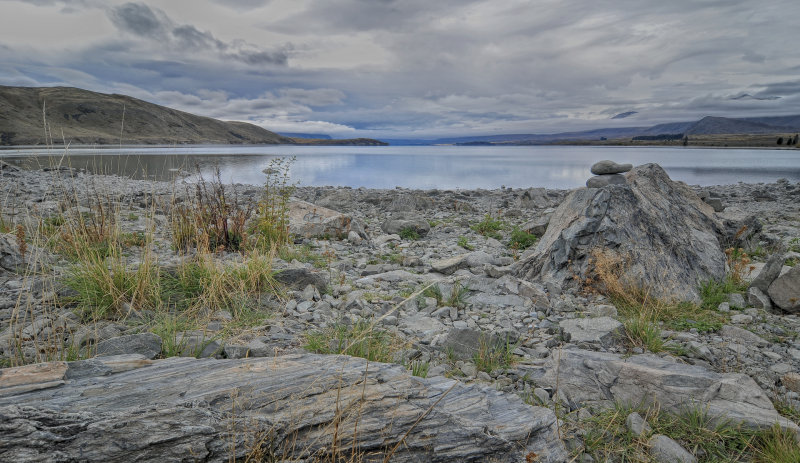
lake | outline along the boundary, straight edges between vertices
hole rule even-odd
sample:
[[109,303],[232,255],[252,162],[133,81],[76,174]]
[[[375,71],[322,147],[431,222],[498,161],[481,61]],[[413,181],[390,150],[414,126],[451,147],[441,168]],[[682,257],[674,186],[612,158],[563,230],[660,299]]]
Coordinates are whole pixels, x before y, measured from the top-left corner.
[[589,169],[594,162],[604,159],[637,165],[652,162],[659,163],[673,179],[700,185],[770,182],[783,178],[800,183],[800,150],[687,148],[681,147],[531,146],[397,146],[375,147],[342,146],[240,145],[156,147],[148,146],[70,148],[66,157],[63,148],[0,149],[0,159],[24,167],[67,165],[101,173],[111,173],[140,178],[170,179],[178,177],[192,179],[188,174],[201,172],[207,179],[218,166],[224,181],[262,185],[266,177],[262,172],[275,157],[295,157],[291,170],[291,179],[305,186],[342,186],[376,188],[461,189],[512,187],[572,188],[582,186],[591,175]]

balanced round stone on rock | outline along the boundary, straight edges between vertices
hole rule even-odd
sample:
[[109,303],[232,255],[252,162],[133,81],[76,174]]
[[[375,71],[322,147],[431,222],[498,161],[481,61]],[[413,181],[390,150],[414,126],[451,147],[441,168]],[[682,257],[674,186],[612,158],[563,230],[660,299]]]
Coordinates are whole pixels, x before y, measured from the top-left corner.
[[617,164],[616,162],[609,160],[603,160],[594,164],[591,168],[591,173],[597,175],[619,174],[627,172],[633,168],[632,164]]

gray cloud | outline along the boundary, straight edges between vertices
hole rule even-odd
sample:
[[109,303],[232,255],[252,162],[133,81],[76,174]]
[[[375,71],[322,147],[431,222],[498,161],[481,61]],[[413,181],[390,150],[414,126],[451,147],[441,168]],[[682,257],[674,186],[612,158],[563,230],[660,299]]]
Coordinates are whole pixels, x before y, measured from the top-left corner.
[[150,38],[157,36],[163,36],[167,30],[169,21],[164,14],[160,14],[161,18],[157,17],[153,10],[143,3],[127,3],[109,10],[109,16],[113,23],[121,30],[140,36]]
[[161,10],[151,8],[146,4],[129,2],[109,10],[108,15],[114,25],[123,31],[153,42],[153,45],[161,49],[166,46],[181,54],[187,51],[216,53],[219,57],[244,63],[250,65],[286,65],[288,61],[288,50],[292,47],[284,45],[276,49],[268,50],[240,39],[227,43],[218,39],[210,32],[201,30],[190,24],[178,25]]

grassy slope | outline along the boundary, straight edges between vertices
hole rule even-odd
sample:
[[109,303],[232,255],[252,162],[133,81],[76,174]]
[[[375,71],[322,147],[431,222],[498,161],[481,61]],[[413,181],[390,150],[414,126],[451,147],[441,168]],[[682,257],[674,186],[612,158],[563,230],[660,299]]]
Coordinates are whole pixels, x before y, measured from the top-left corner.
[[88,144],[143,143],[154,144],[193,143],[248,143],[271,144],[283,143],[292,144],[293,140],[281,136],[255,125],[238,122],[226,122],[196,115],[157,105],[123,95],[110,95],[74,88],[61,87],[41,88],[0,86],[0,144],[11,145],[44,144],[43,107],[46,111],[46,118],[54,144],[62,142]]

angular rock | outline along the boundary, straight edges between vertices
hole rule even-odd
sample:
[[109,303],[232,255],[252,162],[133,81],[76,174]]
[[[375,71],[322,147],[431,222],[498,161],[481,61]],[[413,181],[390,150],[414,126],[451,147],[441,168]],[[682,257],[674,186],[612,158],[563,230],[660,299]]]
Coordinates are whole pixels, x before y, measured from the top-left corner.
[[771,310],[772,304],[768,296],[763,292],[759,289],[751,286],[747,292],[747,299],[749,304],[755,308],[760,309],[767,310]]
[[662,410],[679,414],[686,405],[701,404],[711,417],[723,417],[742,423],[751,428],[768,428],[777,422],[784,428],[796,433],[800,430],[796,424],[778,414],[769,398],[751,377],[738,373],[717,373],[699,366],[675,363],[651,354],[636,355],[626,358],[614,354],[575,349],[565,349],[550,357],[540,377],[533,375],[533,380],[542,387],[558,387],[562,397],[572,405],[601,401],[608,401],[634,405],[650,405],[657,402]]
[[612,174],[610,175],[604,175],[594,176],[589,178],[586,183],[587,188],[601,188],[605,187],[609,185],[623,185],[627,183],[625,176],[617,174]]
[[627,172],[631,170],[633,166],[629,163],[623,164],[619,164],[613,161],[609,160],[602,160],[592,165],[591,169],[591,173],[597,175],[618,174]]
[[356,232],[362,239],[368,239],[363,224],[349,215],[345,214],[294,198],[289,202],[288,218],[290,234],[298,238],[331,238],[346,239],[351,231]]
[[538,456],[537,462],[556,463],[568,460],[565,448],[559,440],[553,411],[527,406],[515,394],[505,394],[481,385],[467,385],[441,377],[424,379],[411,376],[403,366],[376,363],[350,357],[303,354],[264,359],[212,360],[173,358],[156,361],[146,368],[105,376],[79,378],[52,388],[0,398],[3,438],[0,442],[0,460],[19,462],[42,461],[57,455],[59,461],[148,461],[171,462],[193,461],[222,462],[244,459],[245,455],[268,436],[276,461],[330,457],[329,451],[335,444],[346,453],[352,449],[354,433],[357,428],[356,451],[382,459],[393,449],[392,462],[417,462],[420,458],[430,462],[473,461],[519,462],[532,453]]
[[610,317],[606,317],[569,319],[560,322],[560,326],[568,338],[571,343],[578,344],[585,343],[592,344],[596,344],[607,348],[624,337],[624,329],[622,323]]
[[551,213],[547,215],[538,217],[520,226],[520,229],[526,232],[533,234],[538,237],[542,236],[545,233],[551,217]]
[[648,289],[656,297],[699,301],[698,284],[703,281],[722,278],[725,273],[726,258],[717,239],[722,226],[714,217],[712,209],[704,203],[684,184],[671,181],[662,168],[654,163],[635,167],[627,176],[628,185],[614,185],[600,189],[580,189],[573,191],[555,211],[546,232],[533,252],[516,263],[514,273],[520,278],[552,282],[561,287],[578,287],[590,273],[591,256],[601,251],[607,258],[625,263],[621,277],[628,284]]
[[471,329],[452,329],[448,332],[447,337],[441,347],[444,352],[452,353],[457,358],[463,360],[471,360],[476,353],[478,353],[483,345],[495,345],[501,342],[498,336]]
[[729,209],[719,215],[723,223],[723,247],[727,248],[732,247],[736,248],[743,247],[747,247],[748,243],[755,241],[763,228],[761,221],[754,215],[748,214],[738,209]]
[[394,214],[392,217],[381,224],[381,229],[388,234],[400,234],[405,230],[409,230],[415,233],[420,237],[426,236],[430,230],[430,226],[427,220],[416,214],[403,213],[399,214]]
[[153,359],[162,353],[162,338],[153,333],[141,333],[136,334],[121,336],[102,341],[96,345],[96,356],[108,356],[126,354],[140,354],[149,359]]
[[637,437],[641,437],[653,432],[652,427],[643,419],[639,413],[634,412],[629,414],[626,418],[626,426],[631,433],[632,434]]
[[316,272],[303,267],[299,268],[290,268],[279,270],[274,276],[275,280],[285,285],[289,288],[295,290],[303,290],[309,285],[313,286],[321,293],[326,290],[328,283],[328,277],[324,272],[318,271]]
[[765,265],[751,283],[749,287],[754,287],[758,289],[763,293],[767,293],[770,286],[775,279],[780,275],[784,260],[784,252],[780,251],[770,256]]
[[776,278],[770,285],[767,293],[775,305],[776,305],[785,312],[794,314],[800,312],[800,266],[796,266],[784,274]]
[[658,434],[651,437],[648,442],[649,446],[649,453],[657,463],[696,463],[697,459],[690,453],[674,440],[661,434]]
[[730,325],[723,325],[719,332],[720,336],[736,341],[743,344],[761,347],[767,346],[768,342],[756,334],[748,330]]

